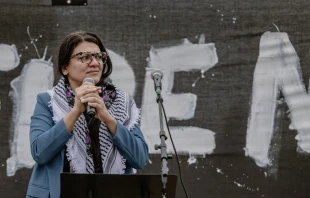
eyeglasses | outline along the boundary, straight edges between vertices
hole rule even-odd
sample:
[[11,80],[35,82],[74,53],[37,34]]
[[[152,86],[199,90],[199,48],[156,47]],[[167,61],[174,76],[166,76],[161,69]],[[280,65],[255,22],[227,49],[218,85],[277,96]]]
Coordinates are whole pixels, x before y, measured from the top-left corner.
[[76,56],[80,56],[79,59],[82,63],[90,64],[92,61],[94,56],[95,60],[99,63],[97,64],[104,64],[106,63],[108,54],[105,52],[96,53],[86,52],[80,52],[76,54],[75,54],[70,57],[70,59],[75,57]]

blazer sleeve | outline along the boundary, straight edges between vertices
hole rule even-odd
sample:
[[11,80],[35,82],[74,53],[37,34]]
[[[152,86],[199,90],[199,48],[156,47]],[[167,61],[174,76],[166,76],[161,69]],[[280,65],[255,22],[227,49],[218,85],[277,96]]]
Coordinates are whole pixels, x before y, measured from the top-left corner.
[[46,93],[41,93],[43,94],[38,94],[37,98],[37,102],[34,111],[32,118],[31,116],[30,131],[30,139],[31,153],[34,160],[39,164],[46,164],[58,154],[72,135],[67,129],[63,120],[63,119],[59,121],[55,124],[53,120],[53,115],[51,110],[48,104],[50,100],[50,96]]
[[119,151],[125,158],[126,159],[128,164],[133,168],[137,169],[141,169],[147,164],[148,160],[148,147],[138,124],[136,124],[134,128],[131,130],[129,130],[118,121],[117,120],[117,124],[116,133],[112,138],[113,143],[115,144]]

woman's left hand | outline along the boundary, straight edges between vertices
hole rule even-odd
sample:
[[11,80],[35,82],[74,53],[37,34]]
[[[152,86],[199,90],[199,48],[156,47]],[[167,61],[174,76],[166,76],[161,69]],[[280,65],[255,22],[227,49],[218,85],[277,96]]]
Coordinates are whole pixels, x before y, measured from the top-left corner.
[[96,113],[95,117],[99,119],[101,121],[105,123],[113,135],[115,134],[116,128],[116,123],[117,123],[115,119],[108,111],[105,105],[103,98],[99,96],[99,94],[90,93],[83,96],[82,102],[85,103],[90,106],[95,108],[96,109]]

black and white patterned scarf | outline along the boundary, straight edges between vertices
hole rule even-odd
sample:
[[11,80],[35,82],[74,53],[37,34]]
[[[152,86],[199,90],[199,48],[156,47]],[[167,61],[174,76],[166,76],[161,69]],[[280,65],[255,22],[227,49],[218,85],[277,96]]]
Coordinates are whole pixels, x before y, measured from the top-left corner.
[[[67,148],[67,157],[70,164],[70,171],[76,173],[94,173],[94,163],[92,158],[87,154],[86,141],[86,134],[88,131],[87,123],[83,114],[82,113],[76,122],[73,129],[73,135],[66,144]],[[99,140],[103,174],[123,174],[126,167],[125,164],[126,161],[112,142],[112,136],[103,122],[101,122],[99,130]],[[140,119],[140,109],[137,108],[132,96],[121,90],[115,87],[116,93],[116,97],[108,110],[111,115],[129,130],[133,129]],[[53,119],[55,123],[61,120],[64,116],[68,114],[71,109],[66,97],[66,92],[65,79],[62,77],[53,89],[47,91],[51,98],[50,104],[53,111]]]

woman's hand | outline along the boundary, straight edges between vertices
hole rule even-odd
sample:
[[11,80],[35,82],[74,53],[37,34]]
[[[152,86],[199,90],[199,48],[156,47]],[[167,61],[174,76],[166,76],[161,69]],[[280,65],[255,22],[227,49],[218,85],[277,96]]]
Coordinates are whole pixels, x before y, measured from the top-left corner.
[[[116,120],[108,111],[105,105],[103,98],[98,95],[100,94],[97,94],[101,92],[101,87],[98,88],[100,89],[93,88],[96,86],[92,85],[94,87],[84,87],[90,89],[88,93],[83,87],[83,90],[81,85],[80,89],[81,88],[80,90],[77,90],[83,95],[80,98],[81,103],[87,104],[87,105],[95,108],[96,109],[96,113],[95,117],[106,124],[112,134],[114,135],[116,131],[116,124],[117,124]],[[83,84],[83,85],[87,83],[87,85],[92,84],[87,82]],[[84,104],[84,108],[82,108],[85,112],[85,106]],[[81,93],[85,93],[84,95]]]
[[102,92],[101,91],[101,87],[97,87],[92,84],[93,83],[85,82],[79,87],[75,89],[75,100],[74,105],[70,112],[64,117],[64,122],[69,133],[71,133],[73,129],[74,125],[76,121],[83,112],[85,111],[86,107],[84,103],[85,103],[88,101],[83,99],[85,98],[88,99],[88,98],[93,97],[99,97],[98,93]]
[[79,112],[80,114],[84,112],[86,108],[86,105],[89,99],[90,98],[100,96],[97,94],[101,92],[101,87],[97,87],[91,83],[89,82],[84,82],[81,86],[75,89],[75,100],[74,105],[72,110],[75,111]]

